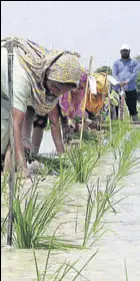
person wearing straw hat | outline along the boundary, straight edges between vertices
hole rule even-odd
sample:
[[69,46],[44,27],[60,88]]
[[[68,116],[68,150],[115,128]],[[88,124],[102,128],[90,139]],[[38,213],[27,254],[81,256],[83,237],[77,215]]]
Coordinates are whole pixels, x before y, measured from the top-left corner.
[[81,73],[81,67],[76,54],[68,51],[49,51],[47,54],[46,50],[29,40],[22,39],[22,38],[13,37],[11,38],[4,38],[1,42],[1,99],[2,101],[1,106],[2,110],[1,121],[1,156],[5,155],[5,171],[10,167],[9,154],[9,119],[10,113],[8,91],[8,62],[7,64],[8,56],[6,45],[9,40],[12,40],[13,44],[13,56],[14,54],[13,63],[13,108],[14,136],[15,143],[16,165],[18,169],[22,171],[25,176],[28,176],[27,164],[25,159],[23,139],[26,139],[26,136],[31,133],[35,113],[44,116],[49,112],[53,121],[52,128],[52,133],[58,153],[64,152],[64,148],[62,140],[58,117],[57,105],[59,97],[65,93],[78,85]]
[[119,83],[121,88],[124,89],[125,95],[125,99],[128,109],[129,113],[132,118],[133,121],[138,121],[137,101],[136,81],[137,75],[140,70],[140,64],[135,60],[130,57],[130,53],[131,49],[129,45],[127,44],[122,44],[120,48],[120,50],[121,58],[114,62],[112,72],[113,76]]

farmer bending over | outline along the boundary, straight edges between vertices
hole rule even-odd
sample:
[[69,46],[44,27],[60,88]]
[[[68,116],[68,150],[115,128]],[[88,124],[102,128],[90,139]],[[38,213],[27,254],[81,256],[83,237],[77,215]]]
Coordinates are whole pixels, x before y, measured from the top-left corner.
[[[23,139],[26,140],[26,135],[31,133],[33,121],[34,121],[34,113],[43,116],[50,112],[50,117],[52,114],[52,132],[58,153],[62,153],[64,150],[59,124],[58,116],[58,112],[55,105],[58,103],[59,96],[76,87],[80,80],[81,68],[77,56],[71,52],[63,51],[52,51],[46,54],[46,50],[27,40],[14,37],[12,38],[6,38],[2,40],[1,49],[1,107],[2,111],[1,118],[1,155],[5,155],[5,170],[10,168],[9,138],[10,108],[10,103],[8,93],[8,53],[5,44],[12,39],[14,47],[13,50],[14,55],[13,66],[13,112],[14,132],[16,163],[16,167],[23,172],[24,176],[28,176],[27,164],[25,159]],[[29,109],[33,107],[33,111]],[[24,129],[22,128],[24,123]]]

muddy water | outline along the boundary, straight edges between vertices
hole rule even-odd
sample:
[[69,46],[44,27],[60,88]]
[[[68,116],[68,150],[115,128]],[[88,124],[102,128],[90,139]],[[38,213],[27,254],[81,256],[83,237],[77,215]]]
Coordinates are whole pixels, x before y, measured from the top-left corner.
[[[67,252],[59,251],[53,251],[50,261],[49,270],[49,274],[53,274],[58,265],[66,260],[71,263],[80,258],[80,260],[77,265],[77,268],[81,268],[94,251],[99,250],[98,254],[93,259],[83,272],[83,274],[89,281],[126,281],[125,277],[124,260],[126,259],[129,281],[140,281],[140,165],[137,169],[137,172],[131,174],[124,179],[125,188],[117,195],[115,199],[126,197],[117,207],[117,214],[115,215],[110,212],[105,216],[104,221],[108,224],[105,224],[108,231],[92,248],[85,250],[71,250]],[[72,193],[68,196],[66,204],[63,211],[57,220],[53,222],[50,229],[50,233],[56,226],[62,222],[67,222],[64,226],[59,229],[59,233],[70,239],[76,239],[79,244],[82,242],[83,234],[83,224],[85,211],[86,197],[86,190],[83,185],[77,184],[73,188]],[[3,245],[2,248],[2,281],[31,281],[35,280],[36,274],[32,250],[9,249]],[[95,181],[100,171],[101,182],[104,182],[107,174],[109,173],[112,164],[108,165],[108,159],[95,169],[93,181]],[[41,271],[43,270],[46,258],[47,251],[41,250],[36,250],[37,259]],[[43,148],[43,143],[41,148],[46,153],[50,151],[50,148],[54,150],[50,137],[48,145]],[[40,191],[46,190],[47,182],[40,184]],[[75,234],[75,223],[77,215],[77,207],[74,205],[79,205],[78,212],[77,229]],[[72,274],[64,280],[68,281],[72,280]],[[140,150],[135,153],[140,157]],[[76,280],[87,280],[80,278]],[[84,207],[80,207],[81,204]]]

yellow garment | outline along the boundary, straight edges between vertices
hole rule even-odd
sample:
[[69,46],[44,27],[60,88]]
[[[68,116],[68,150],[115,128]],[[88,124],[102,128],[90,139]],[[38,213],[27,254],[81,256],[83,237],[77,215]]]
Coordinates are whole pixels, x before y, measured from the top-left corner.
[[29,40],[22,39],[20,38],[14,37],[12,38],[6,38],[2,40],[3,47],[12,40],[12,42],[15,50],[18,56],[20,62],[23,67],[24,68],[31,83],[32,89],[32,102],[37,113],[41,115],[45,115],[49,111],[56,105],[57,99],[56,97],[53,97],[51,101],[47,103],[46,94],[47,96],[46,90],[44,87],[44,81],[46,70],[48,70],[48,74],[47,78],[53,80],[64,83],[73,83],[77,84],[80,80],[81,68],[77,56],[69,52],[57,51],[52,51],[47,53],[45,49],[35,44]]
[[86,105],[86,108],[88,111],[96,114],[99,113],[99,112],[102,108],[104,103],[105,97],[105,95],[97,94],[98,95],[93,95],[92,93],[92,96],[88,90]]
[[[74,118],[77,116],[82,118],[83,114],[86,115],[85,110],[85,90],[87,78],[87,74],[85,70],[83,69],[82,68],[82,73],[80,81],[80,86],[76,89],[66,94],[59,98],[59,102],[61,109],[63,115],[73,119]],[[102,73],[98,75],[97,75],[93,73],[93,74],[91,74],[94,78],[94,74],[97,79],[97,96],[92,93],[91,95],[90,90],[88,87],[86,106],[86,108],[88,111],[96,114],[97,113],[102,109],[108,88],[108,82],[106,79],[106,74]],[[102,87],[102,95],[101,92],[101,85]]]
[[102,109],[106,95],[107,95],[109,87],[109,84],[107,78],[107,74],[105,73],[93,73],[92,75],[94,76],[96,80],[97,94],[98,95],[91,94],[89,90],[88,91],[86,105],[86,107],[88,111],[96,114],[97,113]]
[[96,81],[97,89],[97,93],[105,95],[108,93],[109,84],[107,78],[107,74],[102,72],[101,73],[97,73],[91,74],[95,77]]

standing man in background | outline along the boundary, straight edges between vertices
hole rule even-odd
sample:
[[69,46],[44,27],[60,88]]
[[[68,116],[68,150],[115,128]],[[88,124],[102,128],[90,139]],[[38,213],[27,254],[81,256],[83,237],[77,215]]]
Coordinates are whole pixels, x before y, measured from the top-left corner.
[[125,44],[123,44],[120,49],[121,58],[114,63],[113,66],[112,73],[115,79],[120,82],[120,87],[124,89],[125,93],[125,98],[126,102],[129,112],[130,116],[131,116],[133,121],[138,121],[137,101],[136,81],[137,75],[140,70],[140,65],[137,61],[132,59],[130,56],[130,49],[129,45]]

